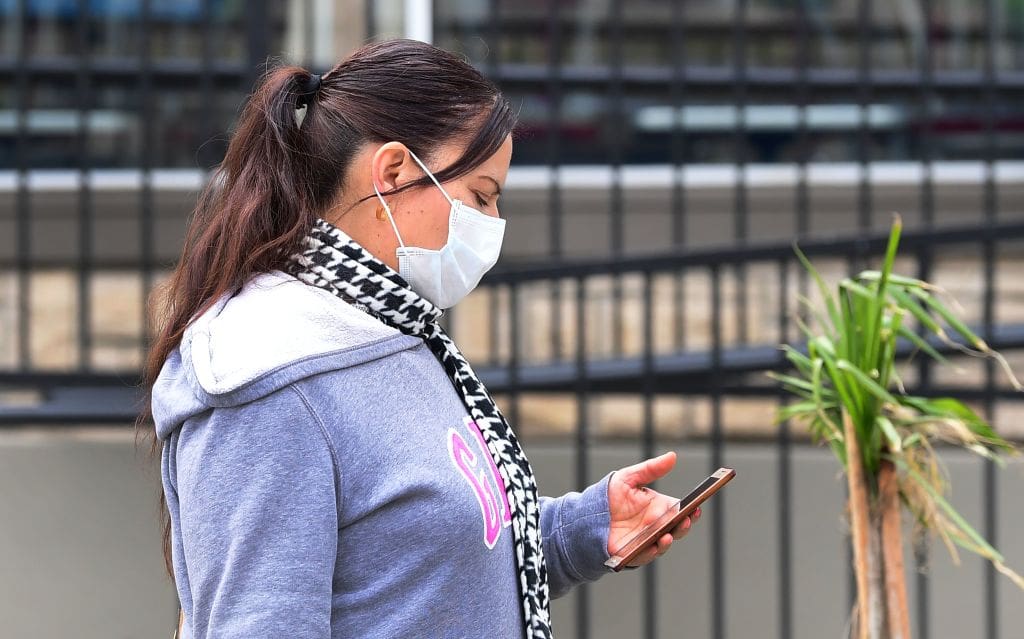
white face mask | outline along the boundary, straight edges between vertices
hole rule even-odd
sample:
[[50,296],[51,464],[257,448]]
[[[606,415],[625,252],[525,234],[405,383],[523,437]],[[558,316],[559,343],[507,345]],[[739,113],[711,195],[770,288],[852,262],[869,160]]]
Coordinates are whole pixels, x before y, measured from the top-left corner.
[[399,261],[399,273],[415,291],[440,308],[445,309],[452,307],[472,291],[486,272],[495,265],[500,253],[505,225],[505,219],[487,215],[449,197],[439,182],[414,153],[410,150],[410,154],[441,191],[450,203],[447,243],[440,249],[436,250],[404,245],[389,208],[374,182],[374,189],[387,213],[400,244],[396,251]]

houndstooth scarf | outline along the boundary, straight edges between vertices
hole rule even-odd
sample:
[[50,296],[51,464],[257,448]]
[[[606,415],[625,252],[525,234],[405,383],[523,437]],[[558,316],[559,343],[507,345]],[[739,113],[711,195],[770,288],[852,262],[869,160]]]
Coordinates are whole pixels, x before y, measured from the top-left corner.
[[532,469],[509,424],[454,343],[437,322],[444,311],[415,292],[399,274],[329,222],[318,217],[313,227],[303,240],[302,248],[292,256],[285,270],[304,282],[324,289],[407,334],[422,338],[437,358],[484,436],[489,451],[503,479],[512,515],[513,538],[525,623],[526,636],[530,639],[551,639],[551,628],[547,574],[542,549],[537,491]]

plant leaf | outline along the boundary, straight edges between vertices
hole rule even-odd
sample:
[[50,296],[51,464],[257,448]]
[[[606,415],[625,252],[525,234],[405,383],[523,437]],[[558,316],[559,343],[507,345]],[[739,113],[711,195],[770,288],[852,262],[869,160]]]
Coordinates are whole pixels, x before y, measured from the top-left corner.
[[948,397],[929,398],[915,397],[907,397],[904,401],[926,415],[957,419],[963,422],[971,432],[978,436],[983,442],[993,447],[1009,453],[1019,452],[1015,446],[998,435],[988,423],[962,402],[954,398]]
[[[919,279],[889,273],[889,283],[904,287],[909,287],[927,289],[932,289],[934,285]],[[857,279],[862,279],[868,281],[877,281],[881,279],[882,273],[877,270],[865,270],[857,275]]]
[[919,335],[905,326],[899,328],[898,334],[910,342],[918,349],[924,352],[935,360],[943,364],[948,363],[947,358],[940,353]]
[[889,441],[892,452],[899,453],[902,451],[902,441],[893,424],[885,415],[878,415],[876,418],[876,423],[882,433],[886,436]]
[[900,456],[885,456],[905,470],[935,501],[950,519],[976,544],[990,554],[990,558],[997,559],[1001,564],[1004,560],[1003,556],[984,539],[924,478],[903,461]]
[[820,274],[813,266],[807,257],[800,249],[796,242],[794,242],[793,249],[799,260],[815,281],[826,307],[834,328],[838,330],[839,324],[839,315],[833,298]]
[[869,307],[871,311],[865,331],[867,342],[865,353],[867,362],[877,362],[880,346],[880,331],[889,281],[893,266],[902,228],[902,220],[898,214],[894,216],[880,278],[877,284],[876,297],[873,304]]
[[893,395],[883,388],[874,380],[847,360],[839,360],[836,364],[837,368],[846,372],[856,380],[863,388],[882,401],[897,405],[900,403]]

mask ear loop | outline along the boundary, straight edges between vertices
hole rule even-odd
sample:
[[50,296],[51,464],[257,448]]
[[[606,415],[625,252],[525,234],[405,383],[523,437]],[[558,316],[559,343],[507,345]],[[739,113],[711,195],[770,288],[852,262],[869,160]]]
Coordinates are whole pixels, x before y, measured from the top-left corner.
[[375,180],[371,175],[371,179],[375,193],[379,199],[388,215],[388,218],[395,232],[399,242],[402,248],[406,248],[398,230],[392,215],[390,208],[382,196],[376,184]]
[[407,149],[412,157],[440,190],[450,204],[454,205],[454,201],[447,193],[436,178],[427,168],[421,160],[407,146]]

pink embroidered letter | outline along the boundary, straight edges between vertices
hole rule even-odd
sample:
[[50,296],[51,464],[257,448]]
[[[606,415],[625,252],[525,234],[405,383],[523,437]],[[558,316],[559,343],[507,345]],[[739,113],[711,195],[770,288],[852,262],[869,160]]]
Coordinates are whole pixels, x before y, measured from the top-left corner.
[[487,480],[485,471],[477,461],[477,456],[463,437],[453,428],[448,429],[448,451],[453,462],[470,485],[479,503],[484,525],[484,542],[488,549],[492,549],[500,535],[501,529],[511,524],[511,515],[503,481],[485,444],[482,434],[474,421],[468,415],[465,419],[465,426],[470,430],[481,449],[480,455],[486,459],[491,471],[491,475],[500,497],[495,496],[495,489]]

